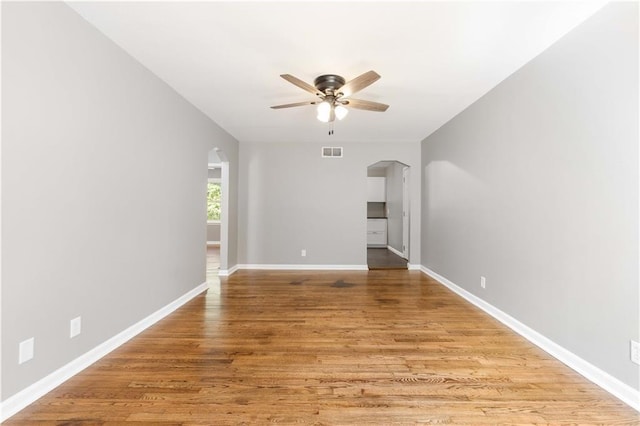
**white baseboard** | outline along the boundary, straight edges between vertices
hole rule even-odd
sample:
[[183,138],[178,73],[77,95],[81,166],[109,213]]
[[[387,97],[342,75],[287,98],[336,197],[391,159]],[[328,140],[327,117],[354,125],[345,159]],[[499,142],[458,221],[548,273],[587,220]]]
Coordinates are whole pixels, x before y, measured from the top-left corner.
[[206,244],[208,246],[220,246],[220,241],[207,241]]
[[527,326],[492,305],[455,284],[444,277],[421,265],[421,271],[490,315],[546,352],[636,410],[640,412],[640,391],[635,389],[612,376]]
[[229,276],[236,272],[239,268],[238,265],[234,265],[232,268],[223,270],[224,269],[220,269],[218,273],[218,276],[225,277]]
[[408,270],[422,270],[422,266],[418,264],[411,264],[409,263],[407,264]]
[[83,370],[143,331],[168,315],[204,291],[208,289],[206,281],[177,299],[111,338],[62,367],[0,403],[0,422],[3,422],[44,395]]
[[404,255],[403,253],[388,245],[387,244],[386,248],[393,253],[400,257],[404,259]]
[[363,271],[368,270],[368,265],[324,265],[302,264],[241,264],[237,265],[238,269],[247,270],[359,270]]

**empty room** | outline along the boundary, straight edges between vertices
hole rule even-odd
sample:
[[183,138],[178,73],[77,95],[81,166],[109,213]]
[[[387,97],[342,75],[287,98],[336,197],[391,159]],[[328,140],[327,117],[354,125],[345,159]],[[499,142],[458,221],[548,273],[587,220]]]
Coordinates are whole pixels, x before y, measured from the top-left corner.
[[224,424],[640,424],[639,2],[527,1],[268,1],[1,2],[0,283],[0,421],[7,425]]

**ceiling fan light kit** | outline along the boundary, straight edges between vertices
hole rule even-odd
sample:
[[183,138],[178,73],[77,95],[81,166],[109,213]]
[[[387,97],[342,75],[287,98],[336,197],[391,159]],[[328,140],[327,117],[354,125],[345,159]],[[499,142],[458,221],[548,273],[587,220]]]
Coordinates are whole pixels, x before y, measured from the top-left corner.
[[[281,74],[282,78],[310,93],[318,97],[320,101],[315,100],[311,101],[272,106],[271,109],[278,109],[309,105],[317,105],[317,119],[322,122],[334,122],[336,118],[340,120],[344,119],[348,113],[348,107],[370,111],[384,112],[388,109],[388,105],[371,101],[352,99],[351,95],[367,87],[381,78],[375,71],[369,71],[347,82],[343,77],[333,74],[322,75],[316,78],[313,86],[289,74]],[[333,135],[333,130],[328,133]]]
[[341,105],[337,105],[336,107],[335,105],[335,113],[336,117],[338,120],[342,120],[348,113],[348,109]]
[[325,122],[329,122],[331,118],[332,108],[333,110],[333,105],[329,102],[325,100],[319,103],[317,109],[317,119],[320,121]]

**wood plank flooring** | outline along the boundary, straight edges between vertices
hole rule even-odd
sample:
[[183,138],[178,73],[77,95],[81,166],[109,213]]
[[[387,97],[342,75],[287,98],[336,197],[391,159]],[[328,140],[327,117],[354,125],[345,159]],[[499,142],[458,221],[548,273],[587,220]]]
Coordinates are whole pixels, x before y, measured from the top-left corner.
[[220,246],[207,246],[206,255],[206,279],[207,283],[218,283],[218,275],[220,267]]
[[241,271],[212,285],[206,292],[7,421],[6,425],[104,425],[128,423],[170,425],[254,424],[283,423],[360,425],[365,424],[441,424],[472,425],[519,424],[579,424],[640,425],[639,414],[508,329],[418,271],[393,270],[352,272],[267,272]]

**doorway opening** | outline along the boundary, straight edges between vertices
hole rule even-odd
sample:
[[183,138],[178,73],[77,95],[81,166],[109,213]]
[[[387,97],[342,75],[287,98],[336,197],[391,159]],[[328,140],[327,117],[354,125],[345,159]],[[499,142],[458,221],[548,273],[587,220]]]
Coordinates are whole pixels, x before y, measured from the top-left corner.
[[395,160],[385,160],[373,164],[367,167],[367,262],[369,269],[407,269],[409,256],[409,228],[410,224],[409,209],[409,186],[410,166]]
[[206,276],[207,282],[216,282],[221,270],[225,271],[227,267],[227,243],[228,227],[227,223],[228,199],[228,162],[223,152],[218,147],[208,152],[207,189],[207,213],[206,246]]

